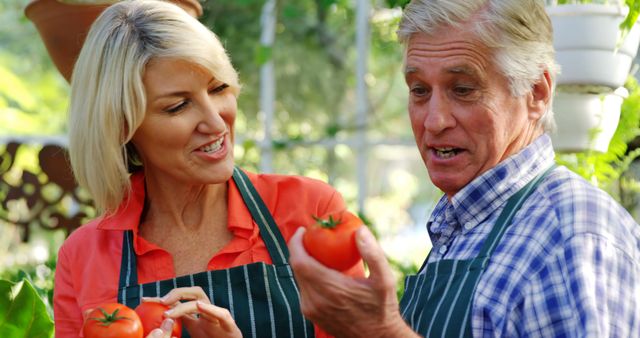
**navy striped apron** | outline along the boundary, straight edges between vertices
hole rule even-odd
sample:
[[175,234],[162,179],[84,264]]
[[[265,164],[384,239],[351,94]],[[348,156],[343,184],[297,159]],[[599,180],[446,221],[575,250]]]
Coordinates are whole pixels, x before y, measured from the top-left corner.
[[[288,262],[289,253],[286,243],[269,211],[245,173],[236,167],[233,173],[233,178],[247,206],[259,228],[260,234],[273,261],[272,265],[261,262],[220,270],[213,270],[140,285],[138,281],[136,267],[136,257],[133,247],[133,234],[131,230],[125,231],[123,238],[123,248],[118,295],[118,302],[134,309],[140,302],[141,297],[161,297],[174,288],[200,286],[208,296],[212,304],[229,310],[244,337],[314,337],[314,329],[312,323],[305,319],[300,310],[298,289]],[[190,337],[184,328],[182,337]]]
[[428,264],[429,256],[416,275],[408,276],[405,280],[405,290],[400,305],[402,316],[412,329],[425,337],[471,337],[471,306],[476,287],[494,251],[511,222],[512,218],[527,198],[535,189],[539,183],[556,165],[553,165],[522,188],[508,200],[506,206],[499,216],[492,230],[489,234],[480,252],[476,258],[467,260],[455,260],[445,259]]

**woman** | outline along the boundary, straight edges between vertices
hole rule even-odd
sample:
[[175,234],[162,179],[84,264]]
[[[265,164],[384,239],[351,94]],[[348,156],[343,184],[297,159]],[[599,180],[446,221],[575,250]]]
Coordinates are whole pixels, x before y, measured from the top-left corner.
[[[298,228],[313,221],[312,216],[344,212],[345,205],[339,193],[324,183],[304,177],[248,174],[234,166],[233,149],[236,99],[240,89],[236,73],[219,41],[212,32],[175,5],[152,0],[136,0],[116,3],[103,12],[92,27],[73,71],[70,111],[70,159],[77,181],[90,192],[102,216],[77,229],[65,242],[59,252],[54,293],[56,337],[77,336],[81,329],[84,312],[106,302],[119,302],[134,308],[145,297],[155,297],[173,307],[169,318],[181,317],[190,337],[216,336],[305,337],[326,335],[302,317],[298,291],[289,266],[286,242]],[[359,263],[348,272],[352,275],[363,276],[363,266]]]

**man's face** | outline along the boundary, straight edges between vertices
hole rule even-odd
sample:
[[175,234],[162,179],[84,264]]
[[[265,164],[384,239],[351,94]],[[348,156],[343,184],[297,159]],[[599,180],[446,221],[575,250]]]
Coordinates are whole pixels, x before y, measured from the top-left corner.
[[535,125],[541,114],[539,110],[532,111],[532,93],[518,97],[512,97],[507,78],[500,73],[488,48],[479,43],[472,34],[461,29],[446,27],[432,36],[419,33],[413,35],[407,45],[405,77],[410,92],[408,109],[415,140],[433,183],[450,198],[471,181],[506,158],[519,151],[541,134],[541,129]]

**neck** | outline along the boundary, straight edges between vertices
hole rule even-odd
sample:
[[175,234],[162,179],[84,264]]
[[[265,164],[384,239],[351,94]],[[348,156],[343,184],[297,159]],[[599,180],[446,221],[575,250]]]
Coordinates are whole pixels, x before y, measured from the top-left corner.
[[168,183],[164,181],[160,182],[152,179],[146,179],[146,198],[148,205],[147,211],[144,216],[143,223],[152,224],[155,229],[167,227],[171,227],[173,231],[191,231],[200,229],[210,223],[211,219],[226,219],[227,210],[227,182],[213,184],[187,185],[181,182]]

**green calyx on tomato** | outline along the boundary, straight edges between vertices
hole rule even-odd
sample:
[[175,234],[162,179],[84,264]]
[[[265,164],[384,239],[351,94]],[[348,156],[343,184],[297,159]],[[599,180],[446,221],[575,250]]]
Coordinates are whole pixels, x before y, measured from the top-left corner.
[[98,310],[102,313],[102,317],[91,317],[87,319],[89,320],[93,320],[97,321],[103,326],[109,326],[113,323],[119,320],[128,320],[132,321],[134,319],[124,316],[118,316],[118,314],[120,310],[120,308],[115,309],[112,313],[107,312],[106,310],[99,306]]
[[143,338],[143,328],[139,317],[134,310],[122,304],[116,303],[104,303],[90,311],[83,325],[82,331],[85,338]]
[[331,214],[327,219],[320,218],[316,216],[312,216],[315,221],[316,219],[316,224],[321,227],[330,229],[334,228],[339,224],[341,223],[341,219],[335,220]]
[[330,268],[340,271],[345,271],[356,265],[361,259],[361,257],[355,241],[355,232],[364,223],[358,217],[347,211],[336,214],[325,215],[322,217],[312,216],[316,222],[308,226],[303,238],[303,244],[308,253],[322,264]]

